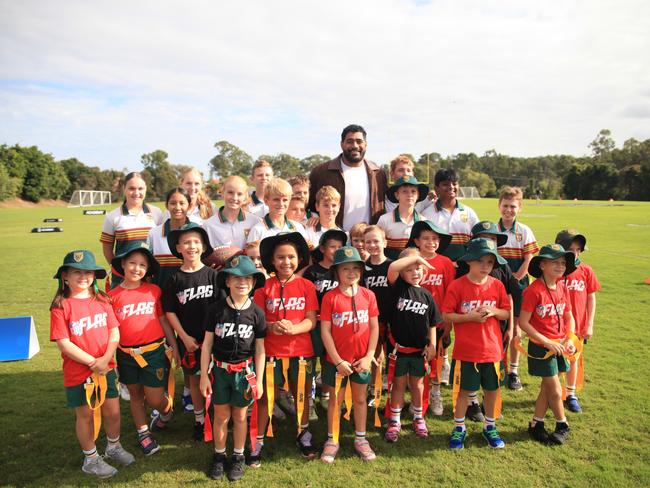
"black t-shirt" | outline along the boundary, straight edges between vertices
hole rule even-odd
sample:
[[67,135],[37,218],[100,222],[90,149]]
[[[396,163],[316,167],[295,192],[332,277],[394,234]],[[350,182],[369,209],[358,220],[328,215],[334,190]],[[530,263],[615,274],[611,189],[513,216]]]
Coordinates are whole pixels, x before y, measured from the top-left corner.
[[255,351],[255,339],[265,338],[267,330],[264,311],[251,300],[248,307],[238,311],[233,308],[228,304],[226,298],[222,300],[209,306],[205,320],[205,330],[215,334],[212,350],[212,354],[217,360],[232,363],[241,362],[252,357]]
[[376,298],[379,310],[379,321],[385,323],[389,321],[392,312],[391,305],[391,298],[393,294],[387,277],[388,269],[392,259],[387,259],[381,264],[375,265],[368,259],[365,265],[370,269],[363,272],[363,279],[366,287],[375,293]]
[[195,338],[200,344],[203,340],[205,328],[204,324],[208,306],[226,297],[224,291],[217,286],[217,271],[204,265],[200,270],[189,273],[179,269],[168,281],[162,296],[163,311],[175,313],[186,333]]
[[392,310],[391,320],[389,322],[391,335],[396,342],[402,346],[417,348],[425,348],[428,342],[429,329],[442,321],[440,312],[430,292],[424,288],[411,286],[399,277],[392,287],[393,295],[391,302]]
[[335,288],[338,286],[338,282],[332,275],[330,269],[324,267],[318,263],[316,263],[308,267],[303,274],[303,277],[314,284],[316,288],[317,295],[319,306],[322,302],[323,297],[326,292]]

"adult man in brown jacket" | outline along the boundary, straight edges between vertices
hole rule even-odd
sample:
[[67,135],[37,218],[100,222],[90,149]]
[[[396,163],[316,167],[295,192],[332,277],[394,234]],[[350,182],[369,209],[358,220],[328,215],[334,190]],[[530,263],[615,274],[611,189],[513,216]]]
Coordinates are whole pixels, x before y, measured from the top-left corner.
[[342,153],[334,159],[313,168],[310,174],[310,191],[309,208],[315,210],[315,195],[322,186],[330,185],[337,189],[341,196],[340,210],[336,220],[337,225],[347,231],[355,223],[363,221],[374,224],[384,212],[384,196],[387,189],[387,179],[384,171],[372,161],[365,159],[365,154],[367,145],[366,132],[360,125],[349,125],[342,131],[341,144]]

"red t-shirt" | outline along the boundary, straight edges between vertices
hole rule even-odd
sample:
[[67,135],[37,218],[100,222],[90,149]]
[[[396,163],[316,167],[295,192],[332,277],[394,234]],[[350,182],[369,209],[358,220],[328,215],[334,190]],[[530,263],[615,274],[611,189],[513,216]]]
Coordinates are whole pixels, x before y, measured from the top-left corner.
[[[502,358],[502,337],[498,319],[490,317],[483,323],[474,322],[454,323],[455,337],[454,341],[453,358],[457,360],[479,363],[497,362]],[[484,284],[475,284],[465,275],[451,283],[445,295],[441,309],[443,313],[451,313],[466,314],[483,306],[489,306],[506,310],[510,310],[510,302],[504,286],[500,281],[490,276]]]
[[[296,276],[282,288],[280,281],[275,277],[268,279],[263,287],[256,290],[254,296],[255,303],[264,310],[267,322],[273,322],[284,319],[290,320],[293,324],[297,324],[305,319],[307,312],[314,311],[318,312],[318,301],[315,287],[313,283],[299,276]],[[310,357],[314,355],[310,333],[308,332],[292,336],[286,335],[279,335],[269,332],[265,338],[265,349],[267,357]]]
[[568,289],[571,303],[571,307],[576,326],[576,334],[582,337],[586,332],[588,327],[587,300],[588,295],[596,292],[600,290],[601,286],[592,268],[588,265],[581,263],[574,272],[569,275],[563,280]]
[[440,308],[444,298],[447,289],[455,278],[456,273],[456,269],[453,263],[448,257],[438,254],[433,258],[426,261],[435,268],[434,271],[423,265],[424,276],[419,285],[428,290],[432,295],[437,306]]
[[159,317],[163,315],[161,300],[161,291],[158,286],[148,283],[142,283],[137,289],[127,289],[119,285],[108,292],[112,299],[113,309],[120,324],[120,345],[127,347],[139,346],[158,341],[165,336]]
[[562,339],[566,337],[567,329],[567,319],[571,312],[571,305],[568,290],[562,279],[558,281],[555,289],[548,289],[545,285],[543,279],[537,279],[528,287],[524,290],[521,310],[526,311],[531,313],[530,323],[534,329],[549,339]]
[[[321,321],[326,320],[331,322],[331,332],[335,347],[341,358],[351,363],[361,358],[367,354],[370,334],[370,318],[378,317],[379,313],[376,298],[373,292],[363,287],[359,287],[354,299],[355,307],[352,306],[352,297],[343,294],[339,287],[324,294],[321,310]],[[328,353],[325,358],[330,362],[335,363]],[[356,321],[353,311],[356,307]]]
[[[96,358],[101,357],[106,351],[111,329],[119,326],[111,305],[94,298],[81,299],[73,298],[67,298],[62,301],[62,308],[51,310],[50,333],[50,341],[68,339],[79,348]],[[64,386],[68,387],[82,384],[92,373],[91,369],[84,364],[75,361],[62,353],[63,362]],[[115,363],[112,358],[109,363],[109,367],[115,367]]]

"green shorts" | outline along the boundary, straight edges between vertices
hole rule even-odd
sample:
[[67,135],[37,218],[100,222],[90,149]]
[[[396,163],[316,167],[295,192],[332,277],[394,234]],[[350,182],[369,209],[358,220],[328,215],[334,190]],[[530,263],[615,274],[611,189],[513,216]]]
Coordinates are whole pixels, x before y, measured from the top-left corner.
[[[569,370],[569,362],[563,355],[555,355],[544,360],[528,357],[528,368],[530,376],[550,377]],[[528,347],[528,353],[533,356],[538,357],[543,357],[548,351],[548,349],[538,345],[529,340]]]
[[402,354],[398,352],[395,365],[394,376],[397,377],[408,375],[415,377],[424,377],[426,373],[425,369],[424,358],[421,353],[407,354]]
[[166,386],[169,372],[169,365],[165,351],[165,346],[162,345],[154,351],[147,352],[142,355],[148,364],[142,369],[133,357],[129,354],[122,351],[118,348],[116,352],[117,365],[119,374],[120,382],[127,385],[138,384],[153,388]]
[[316,357],[320,357],[324,355],[325,350],[321,335],[321,330],[320,321],[317,321],[315,328],[310,331],[311,340],[315,358]]
[[[184,375],[193,375],[200,376],[200,364],[201,348],[197,349],[194,353],[188,353],[186,358],[186,353],[187,351],[182,340],[178,339],[177,341],[178,345],[179,353],[181,360],[181,364]],[[190,366],[186,366],[186,362],[189,360],[195,363]],[[192,361],[192,355],[194,359]]]
[[[215,405],[223,405],[228,404],[235,407],[243,408],[252,405],[254,400],[250,386],[246,378],[247,371],[245,370],[230,373],[225,369],[215,366],[213,366],[213,373],[214,379],[212,385],[212,403]],[[254,368],[251,362],[251,368]]]
[[[335,365],[326,360],[323,363],[322,382],[333,388],[335,387],[336,371]],[[371,372],[357,373],[356,372],[343,379],[341,386],[346,386],[348,378],[354,383],[368,385],[371,380]]]
[[[465,361],[458,361],[454,359],[451,364],[450,378],[454,378],[454,370],[459,362],[461,366],[460,388],[469,391],[478,391],[481,387],[486,391],[494,391],[499,389],[500,384],[500,380],[498,376],[493,363],[477,363]],[[504,371],[501,365],[501,371]]]
[[[67,402],[67,406],[73,408],[79,407],[87,405],[84,383],[74,386],[65,388]],[[111,369],[106,375],[107,381],[107,387],[106,398],[117,398],[119,394],[119,383],[115,369]],[[91,402],[95,402],[95,398],[91,398]]]
[[[288,379],[289,384],[297,384],[299,368],[299,357],[289,358]],[[283,364],[281,358],[275,358],[274,379],[274,385],[277,387],[282,387],[285,382],[283,371]],[[313,357],[302,358],[306,361],[306,382],[311,382],[315,367],[315,362]],[[263,382],[266,384],[266,374]]]

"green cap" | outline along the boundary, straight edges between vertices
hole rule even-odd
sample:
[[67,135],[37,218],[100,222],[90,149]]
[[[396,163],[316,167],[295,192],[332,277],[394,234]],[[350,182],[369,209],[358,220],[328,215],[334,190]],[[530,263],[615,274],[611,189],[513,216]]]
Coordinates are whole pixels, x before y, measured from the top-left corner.
[[239,256],[235,256],[226,261],[225,266],[218,272],[217,281],[217,286],[221,288],[226,288],[226,281],[227,275],[244,277],[242,276],[250,276],[254,277],[254,281],[253,290],[264,286],[265,280],[264,274],[258,270],[252,260],[248,256],[240,255]]
[[324,245],[327,240],[334,239],[342,243],[342,247],[347,243],[348,237],[344,230],[336,229],[329,229],[320,236],[318,245],[311,251],[311,255],[314,263],[320,262],[323,258],[323,254],[320,250],[320,246]]
[[566,251],[562,245],[555,243],[557,244],[548,244],[542,247],[537,256],[533,257],[529,265],[529,274],[538,279],[542,275],[542,271],[540,267],[540,263],[544,259],[554,260],[564,256],[566,260],[566,269],[563,276],[566,276],[571,273],[576,269],[575,262],[575,256],[572,252]]
[[395,194],[399,188],[404,185],[411,185],[417,187],[419,195],[417,201],[419,202],[425,199],[429,192],[429,188],[424,184],[419,182],[415,176],[410,175],[399,178],[387,191],[386,196],[390,202],[399,203],[395,196]]
[[64,257],[63,264],[58,268],[57,273],[52,277],[55,279],[60,279],[62,271],[66,268],[71,268],[83,270],[95,271],[95,277],[99,279],[104,279],[107,273],[104,269],[96,264],[95,256],[91,251],[85,250],[76,250],[71,252],[70,252]]
[[432,222],[428,220],[422,220],[414,223],[406,247],[416,247],[414,240],[420,237],[421,232],[427,230],[434,232],[439,236],[439,246],[436,252],[441,253],[451,242],[452,236],[437,226]]
[[565,229],[558,233],[555,239],[555,243],[560,245],[566,249],[569,249],[571,245],[574,241],[578,241],[578,242],[581,247],[581,251],[584,251],[586,248],[586,237],[578,232],[576,229]]
[[480,221],[472,227],[471,232],[472,238],[475,238],[482,234],[487,234],[496,236],[497,242],[497,247],[503,246],[507,243],[508,237],[506,233],[501,232],[496,224],[492,222],[488,221]]
[[466,253],[457,260],[466,262],[479,260],[482,256],[490,254],[496,257],[496,266],[503,266],[508,262],[499,255],[496,249],[496,245],[492,240],[484,238],[474,238],[467,242],[466,247]]
[[126,249],[120,254],[114,257],[111,262],[112,267],[121,275],[124,276],[124,270],[122,264],[122,260],[132,253],[138,251],[142,253],[147,257],[148,263],[148,268],[145,276],[152,276],[158,273],[160,266],[150,249],[148,244],[146,242],[138,241],[127,243]]
[[334,254],[333,262],[332,266],[335,267],[342,264],[351,263],[357,263],[361,264],[364,270],[366,269],[365,263],[360,256],[358,251],[355,247],[351,246],[345,246],[336,250]]
[[170,251],[174,256],[180,259],[183,259],[182,255],[177,251],[176,247],[182,235],[187,232],[194,231],[200,234],[203,242],[204,251],[201,255],[201,259],[204,259],[211,254],[213,250],[206,230],[198,224],[194,222],[190,222],[177,229],[170,231],[167,237],[167,240]]
[[275,272],[273,264],[273,254],[276,247],[281,244],[286,243],[290,243],[296,246],[299,262],[297,270],[301,269],[309,264],[310,254],[308,244],[300,232],[280,232],[278,234],[264,238],[260,243],[260,256],[263,266],[268,273]]

